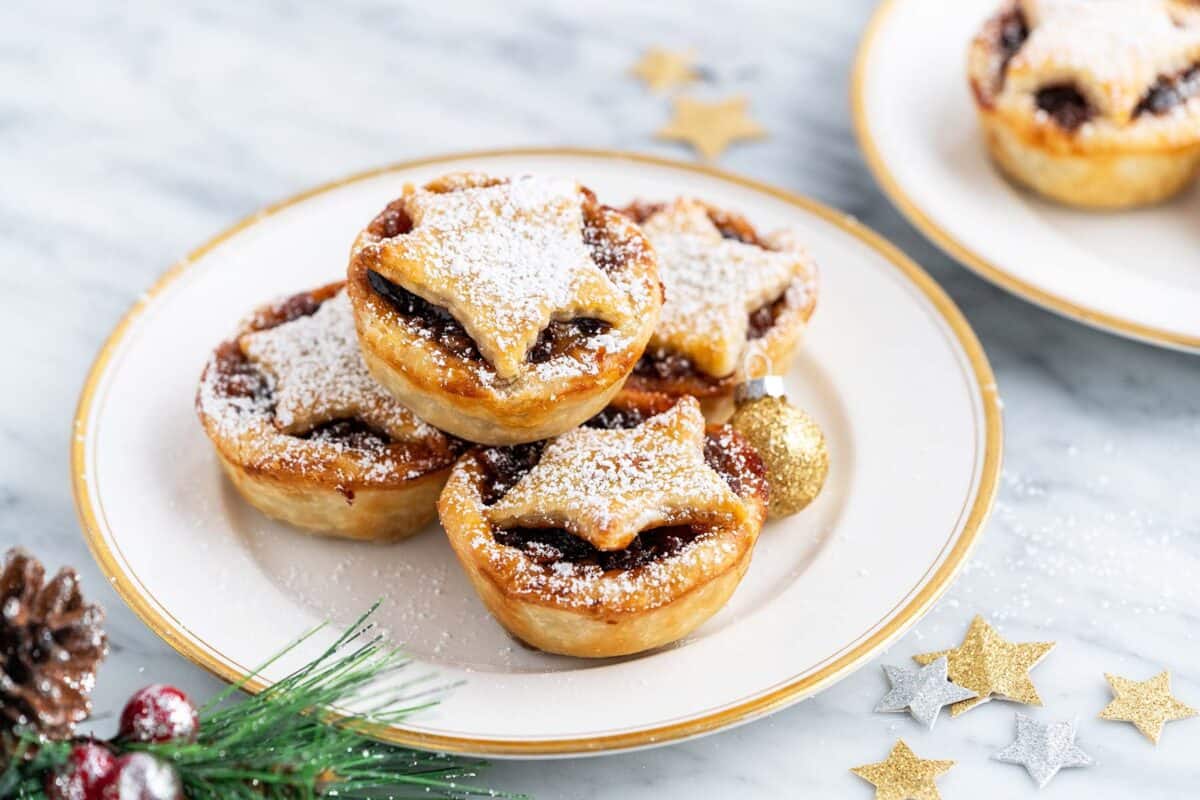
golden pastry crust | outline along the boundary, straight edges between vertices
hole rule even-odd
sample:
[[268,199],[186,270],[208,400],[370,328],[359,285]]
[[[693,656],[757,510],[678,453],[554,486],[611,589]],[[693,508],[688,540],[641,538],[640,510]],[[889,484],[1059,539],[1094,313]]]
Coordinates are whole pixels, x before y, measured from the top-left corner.
[[1059,202],[1087,208],[1112,209],[1146,205],[1165,200],[1187,186],[1200,168],[1200,15],[1184,4],[1167,0],[1140,2],[1081,2],[1077,0],[1010,0],[982,27],[969,48],[968,73],[988,151],[1001,170],[1015,181]]
[[1200,0],[1168,0],[1171,12],[1174,17],[1184,24],[1193,25],[1200,24]]
[[390,410],[371,403],[371,422],[386,424],[392,436],[353,418],[341,418],[288,434],[276,412],[278,397],[275,377],[245,354],[253,348],[255,333],[281,330],[285,324],[311,319],[330,302],[345,302],[340,282],[293,296],[258,310],[241,325],[233,338],[218,347],[204,369],[196,399],[197,414],[217,453],[223,469],[246,500],[264,513],[301,528],[357,540],[394,541],[414,534],[434,518],[436,499],[463,444],[422,422],[394,401]]
[[[487,607],[502,625],[522,641],[545,651],[582,657],[605,657],[632,654],[665,645],[687,635],[724,605],[745,573],[765,517],[767,488],[761,462],[751,446],[728,426],[709,426],[702,436],[706,466],[717,473],[743,508],[734,517],[712,518],[709,510],[699,510],[705,523],[643,530],[627,549],[603,552],[564,530],[501,528],[492,521],[492,508],[540,462],[541,443],[510,448],[477,448],[463,457],[456,466],[439,501],[439,515],[455,553]],[[657,413],[674,414],[674,398],[646,396],[641,407],[619,400],[589,424],[608,428],[631,428]],[[694,398],[677,401],[696,420],[701,420]]]
[[[654,253],[637,227],[619,213],[599,205],[589,191],[571,184],[576,211],[562,205],[562,190],[537,188],[530,193],[556,203],[558,225],[544,235],[535,230],[519,244],[503,240],[506,230],[493,219],[477,249],[463,244],[461,260],[470,261],[477,252],[523,253],[542,234],[560,244],[559,227],[578,236],[577,222],[582,219],[582,241],[560,248],[569,258],[578,255],[579,244],[593,267],[583,264],[578,285],[604,288],[602,308],[584,309],[597,302],[593,291],[581,291],[557,305],[504,296],[516,290],[499,284],[488,311],[488,292],[459,289],[489,270],[490,264],[469,264],[462,275],[447,278],[415,257],[438,249],[436,244],[406,242],[406,237],[423,229],[411,215],[432,202],[428,198],[512,186],[509,180],[472,174],[447,176],[420,188],[410,186],[357,237],[348,267],[348,285],[365,360],[376,379],[422,419],[463,439],[489,444],[511,444],[544,439],[574,427],[606,407],[636,363],[655,326],[662,300]],[[548,312],[551,320],[529,351],[521,349]],[[447,309],[421,292],[454,302],[457,309]],[[455,314],[470,312],[476,317],[465,325]],[[495,355],[497,365],[482,355],[483,349]],[[510,308],[520,305],[530,313],[518,314]],[[484,348],[468,331],[490,343]],[[526,280],[536,296],[538,282]]]
[[[723,237],[772,252],[793,255],[793,279],[759,307],[748,313],[746,344],[736,368],[724,375],[713,375],[701,369],[688,357],[667,347],[656,347],[653,339],[624,386],[622,396],[627,402],[636,403],[649,395],[664,394],[671,397],[694,396],[700,400],[706,418],[715,422],[724,421],[733,412],[733,388],[747,377],[747,367],[752,377],[786,368],[816,307],[818,295],[818,269],[792,230],[783,230],[763,235],[743,216],[695,199],[682,199],[670,204],[637,201],[621,211],[641,225],[656,215],[685,204],[706,211],[709,219]],[[665,317],[672,301],[668,268],[665,257],[660,253],[660,269],[667,295],[663,313]]]

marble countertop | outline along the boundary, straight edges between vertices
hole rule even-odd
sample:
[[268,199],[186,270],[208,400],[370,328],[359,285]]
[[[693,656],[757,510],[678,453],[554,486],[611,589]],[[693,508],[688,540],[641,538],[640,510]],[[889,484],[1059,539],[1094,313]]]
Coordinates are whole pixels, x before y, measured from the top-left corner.
[[566,145],[629,149],[687,158],[687,150],[652,139],[669,109],[625,74],[642,49],[652,45],[695,48],[706,78],[694,91],[709,98],[744,92],[771,138],[731,149],[721,165],[811,196],[856,215],[920,261],[960,304],[989,352],[1005,402],[1007,447],[1001,492],[984,540],[953,590],[889,654],[819,696],[761,721],[692,742],[612,757],[495,764],[490,783],[547,798],[738,796],[871,797],[870,788],[846,769],[882,758],[899,735],[924,757],[956,759],[960,765],[939,781],[944,797],[1015,798],[1036,793],[1024,770],[988,759],[1012,738],[1014,705],[995,702],[927,733],[906,717],[870,713],[887,687],[878,664],[957,643],[974,613],[986,614],[1010,640],[1057,640],[1057,649],[1033,674],[1047,706],[1038,718],[1080,718],[1080,743],[1099,765],[1065,772],[1039,794],[1047,798],[1173,798],[1197,793],[1200,720],[1172,723],[1156,749],[1128,725],[1094,719],[1108,698],[1104,671],[1142,679],[1169,667],[1178,697],[1200,707],[1200,493],[1195,492],[1200,436],[1200,360],[1087,330],[1013,298],[950,262],[910,227],[878,191],[854,142],[848,105],[849,68],[872,4],[869,0],[681,5],[616,1],[599,4],[449,2],[410,6],[360,0],[350,3],[9,3],[0,14],[0,330],[7,364],[0,400],[0,544],[23,543],[49,564],[77,564],[90,595],[108,607],[112,651],[95,698],[103,728],[134,687],[162,679],[205,697],[218,683],[179,657],[142,625],[106,585],[78,534],[67,465],[72,408],[90,360],[115,321],[164,268],[198,243],[264,204],[321,181],[378,164],[452,150],[523,145]]

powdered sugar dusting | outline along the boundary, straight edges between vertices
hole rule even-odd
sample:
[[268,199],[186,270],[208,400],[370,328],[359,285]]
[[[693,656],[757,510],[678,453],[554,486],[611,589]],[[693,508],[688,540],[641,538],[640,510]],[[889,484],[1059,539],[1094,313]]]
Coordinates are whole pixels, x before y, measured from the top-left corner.
[[702,203],[682,198],[649,216],[642,228],[658,253],[660,274],[667,297],[650,348],[660,348],[684,355],[701,370],[718,378],[736,370],[746,346],[749,313],[782,296],[806,269],[806,257],[802,250],[775,251],[723,237]]
[[624,550],[642,530],[667,525],[717,521],[742,521],[746,512],[740,499],[704,459],[704,419],[695,398],[687,397],[672,408],[631,429],[604,430],[584,427],[570,431],[549,442],[538,464],[486,512],[492,523],[501,527],[562,527],[601,550]]
[[[1178,25],[1167,0],[1021,0],[1020,4],[1031,30],[1028,39],[1010,62],[1005,94],[1018,93],[1026,95],[1054,84],[1069,84],[1079,88],[1099,114],[1121,124],[1133,118],[1139,103],[1160,75],[1168,75],[1190,68],[1200,60],[1200,26]],[[1194,111],[1198,101],[1194,98],[1180,107],[1191,106]]]
[[564,561],[542,564],[498,543],[492,538],[481,534],[472,539],[471,546],[498,568],[509,568],[510,581],[505,590],[519,596],[540,599],[553,599],[559,603],[578,608],[653,607],[663,604],[703,580],[724,570],[743,549],[735,539],[715,532],[699,536],[674,554],[630,570],[604,570],[593,564],[578,564]]
[[[425,475],[452,462],[453,454],[448,436],[414,418],[407,425],[399,424],[399,415],[390,428],[406,431],[404,442],[394,443],[380,436],[337,437],[319,427],[304,437],[281,431],[275,415],[276,397],[273,378],[242,355],[236,343],[223,344],[209,359],[202,376],[196,399],[197,409],[207,431],[226,460],[253,470],[313,476],[345,486],[389,485]],[[322,309],[334,302],[335,297],[322,305]]]
[[275,424],[285,433],[302,434],[321,424],[341,419],[356,418],[384,432],[395,441],[423,441],[434,431],[379,386],[369,374],[359,349],[350,302],[344,290],[327,301],[314,313],[268,329],[245,334],[239,340],[239,345],[248,359],[262,368],[273,380]]
[[432,303],[446,308],[464,327],[501,380],[514,379],[525,367],[525,356],[549,321],[589,317],[619,325],[630,313],[628,298],[593,260],[585,243],[581,190],[573,181],[523,176],[510,181],[443,192],[409,188],[404,203],[413,225],[411,232],[363,245],[379,250],[378,268],[383,275]]

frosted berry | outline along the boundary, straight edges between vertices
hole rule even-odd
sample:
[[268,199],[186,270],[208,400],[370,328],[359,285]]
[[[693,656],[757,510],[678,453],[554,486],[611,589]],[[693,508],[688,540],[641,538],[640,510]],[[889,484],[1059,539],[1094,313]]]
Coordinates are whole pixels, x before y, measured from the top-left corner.
[[144,688],[135,693],[122,711],[119,734],[122,739],[141,742],[163,742],[175,740],[191,740],[195,738],[199,724],[196,710],[186,695],[176,688],[161,684],[155,684]]
[[97,800],[183,800],[184,796],[180,778],[172,766],[144,752],[134,752],[118,759],[114,770],[103,780]]
[[100,800],[100,790],[104,781],[115,770],[117,759],[108,748],[95,742],[87,741],[77,745],[71,750],[68,762],[59,770],[47,775],[45,791],[50,800]]

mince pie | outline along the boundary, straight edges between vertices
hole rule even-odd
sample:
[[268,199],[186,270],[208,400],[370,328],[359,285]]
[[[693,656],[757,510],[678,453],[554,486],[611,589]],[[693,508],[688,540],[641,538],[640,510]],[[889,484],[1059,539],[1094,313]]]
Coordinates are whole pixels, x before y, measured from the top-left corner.
[[637,362],[656,323],[662,298],[653,250],[631,220],[599,204],[591,193],[572,181],[538,177],[494,178],[477,174],[453,174],[421,187],[408,186],[356,239],[348,270],[349,289],[365,361],[380,383],[427,422],[470,441],[497,444],[529,442],[562,433],[594,415],[607,404]]
[[488,609],[514,636],[544,651],[577,656],[601,657],[631,654],[673,642],[689,633],[724,605],[743,576],[764,520],[768,492],[761,461],[750,445],[728,426],[706,426],[697,399],[643,396],[639,405],[619,401],[583,426],[546,442],[473,449],[458,462],[438,503],[440,517],[455,552]]
[[423,422],[383,390],[368,374],[359,350],[349,300],[339,283],[299,294],[258,310],[241,326],[234,338],[219,346],[204,369],[196,401],[198,414],[228,476],[247,501],[265,513],[300,527],[353,539],[394,540],[413,534],[434,517],[436,499],[463,444]]
[[759,359],[762,367],[784,369],[814,308],[817,294],[817,267],[790,230],[761,236],[744,217],[686,197],[667,204],[635,203],[624,212],[638,223],[658,254],[659,272],[666,295],[658,326],[626,386],[626,393],[653,392],[674,396],[691,395],[699,398],[709,419],[722,419],[731,412],[733,387],[745,377],[743,367]]
[[984,26],[969,48],[968,72],[989,150],[999,168],[1018,182],[1062,203],[1095,208],[1122,208],[1163,201],[1187,185],[1200,167],[1200,18],[1195,4],[1173,0],[1009,0]]

